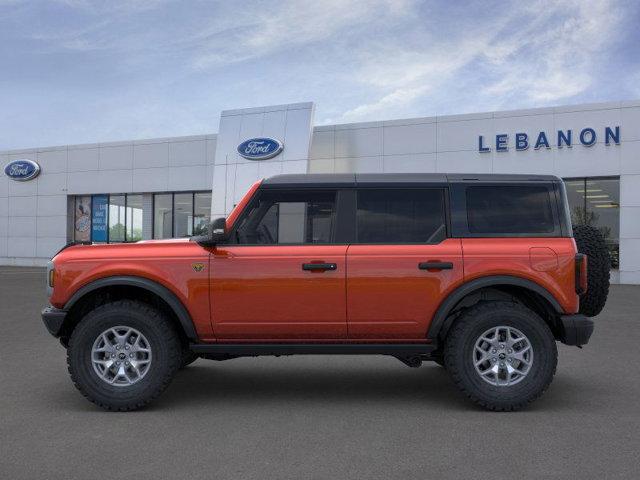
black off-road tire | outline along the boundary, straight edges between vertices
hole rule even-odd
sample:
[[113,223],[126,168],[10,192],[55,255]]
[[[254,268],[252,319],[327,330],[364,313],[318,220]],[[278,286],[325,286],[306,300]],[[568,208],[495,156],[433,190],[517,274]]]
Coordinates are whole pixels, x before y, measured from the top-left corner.
[[433,362],[438,365],[446,369],[446,365],[444,360],[444,356],[440,355],[441,356],[437,356],[433,357]]
[[598,315],[604,307],[608,296],[610,281],[610,272],[611,264],[609,252],[606,246],[605,240],[599,230],[593,227],[584,225],[575,225],[573,229],[574,238],[579,252],[587,255],[587,279],[588,281],[587,292],[580,296],[580,307],[579,312],[584,315],[591,317]]
[[[129,300],[121,300],[102,305],[88,313],[80,322],[71,335],[67,352],[67,361],[69,373],[74,384],[87,399],[106,410],[113,411],[130,411],[144,407],[154,400],[167,388],[181,364],[182,358],[182,349],[178,335],[173,326],[164,314],[145,303]],[[94,342],[103,331],[116,326],[126,326],[136,329],[148,340],[152,353],[152,360],[148,371],[138,382],[125,386],[110,385],[98,377],[93,367],[91,353]]]
[[[468,398],[481,407],[494,411],[514,411],[525,407],[544,393],[549,386],[555,374],[557,363],[557,349],[554,337],[548,326],[537,314],[520,304],[512,302],[501,302],[493,301],[480,303],[470,308],[459,317],[446,338],[444,358],[447,370],[454,382]],[[533,352],[533,360],[530,372],[518,383],[507,386],[495,386],[485,382],[475,368],[473,354],[476,341],[485,331],[498,326],[510,326],[522,332],[530,341]]]
[[199,355],[191,351],[190,351],[187,346],[183,351],[180,368],[181,370],[185,368],[194,362],[199,358]]

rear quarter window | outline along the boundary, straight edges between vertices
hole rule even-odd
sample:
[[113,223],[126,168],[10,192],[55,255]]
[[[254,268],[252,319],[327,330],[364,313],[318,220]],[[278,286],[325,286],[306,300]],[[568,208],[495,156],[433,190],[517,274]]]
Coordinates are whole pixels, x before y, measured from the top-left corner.
[[556,229],[549,189],[545,186],[503,186],[493,185],[491,186],[475,186],[466,188],[467,217],[469,232],[473,234],[530,234],[535,235],[553,233]]

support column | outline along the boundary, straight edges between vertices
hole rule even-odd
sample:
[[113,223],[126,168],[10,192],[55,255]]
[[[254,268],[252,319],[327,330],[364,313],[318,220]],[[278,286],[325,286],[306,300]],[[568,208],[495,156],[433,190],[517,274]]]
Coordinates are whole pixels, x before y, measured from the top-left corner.
[[[213,180],[211,218],[226,216],[247,191],[251,184],[260,179],[283,173],[307,173],[315,107],[312,102],[223,111],[221,115],[217,140]],[[249,139],[263,137],[279,140],[283,145],[283,151],[274,157],[266,160],[250,160],[239,155],[237,149],[240,144]]]

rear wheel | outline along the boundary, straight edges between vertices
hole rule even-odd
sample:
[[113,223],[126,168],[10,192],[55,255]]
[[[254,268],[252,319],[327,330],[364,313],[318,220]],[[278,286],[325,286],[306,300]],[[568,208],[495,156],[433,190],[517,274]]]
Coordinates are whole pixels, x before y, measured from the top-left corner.
[[537,314],[522,305],[511,302],[486,302],[472,307],[459,318],[445,341],[445,365],[453,380],[468,398],[477,404],[489,410],[510,411],[522,408],[543,394],[553,379],[557,363],[557,350],[555,340],[549,328]]
[[440,355],[441,356],[437,356],[433,357],[433,362],[442,367],[446,369],[446,366],[444,360],[444,356]]
[[143,407],[160,395],[167,387],[181,364],[182,350],[178,336],[169,320],[160,312],[141,302],[123,300],[102,305],[86,315],[72,333],[67,354],[68,369],[75,385],[86,398],[106,410],[128,411]]

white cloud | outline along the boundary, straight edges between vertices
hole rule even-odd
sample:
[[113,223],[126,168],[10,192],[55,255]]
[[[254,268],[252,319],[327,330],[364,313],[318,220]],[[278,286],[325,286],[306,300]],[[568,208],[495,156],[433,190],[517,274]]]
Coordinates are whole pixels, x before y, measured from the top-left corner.
[[[482,25],[482,19],[467,19],[468,24],[462,25],[458,34],[444,39],[429,36],[429,32],[425,32],[424,47],[410,49],[402,41],[388,42],[383,48],[377,45],[359,54],[363,59],[362,66],[352,75],[370,89],[369,99],[345,111],[339,121],[354,121],[370,119],[375,115],[402,115],[406,106],[424,97],[446,96],[454,84],[469,83],[477,85],[476,99],[481,106],[508,104],[517,93],[521,101],[541,105],[565,100],[585,92],[593,82],[594,68],[599,53],[616,38],[616,29],[622,19],[609,0],[573,1],[560,4],[550,1],[539,1],[529,4],[517,3],[492,20],[489,27]],[[474,110],[473,104],[466,107]]]
[[253,9],[244,7],[226,13],[232,21],[230,24],[216,22],[196,34],[194,41],[200,48],[193,61],[194,66],[200,69],[204,69],[261,57],[282,50],[325,40],[335,40],[343,31],[360,26],[371,26],[382,20],[388,20],[404,16],[414,2],[409,0],[353,0],[349,2],[342,0],[307,1],[287,0],[276,3],[273,8]]
[[[216,114],[223,109],[249,105],[316,100],[319,122],[346,122],[539,106],[571,102],[640,97],[637,65],[633,56],[637,40],[632,17],[637,17],[638,7],[630,2],[622,7],[611,0],[503,2],[443,2],[436,0],[267,0],[182,2],[178,0],[109,1],[63,0],[24,2],[0,0],[2,23],[0,60],[12,67],[4,72],[0,97],[7,111],[0,125],[10,146],[97,141],[107,139],[172,135],[214,131]],[[39,118],[42,125],[50,125],[37,136],[32,118]],[[617,54],[606,56],[612,44],[617,46]]]
[[[532,24],[525,25],[517,35],[499,41],[498,46],[511,45],[516,46],[509,54],[499,58],[491,58],[501,78],[486,88],[484,92],[490,95],[507,95],[518,91],[522,92],[533,102],[547,103],[560,101],[581,93],[590,87],[593,77],[593,69],[597,54],[615,37],[614,31],[621,18],[608,0],[588,2],[574,1],[561,6],[548,2],[539,2],[531,13],[541,12]],[[559,22],[553,22],[553,18],[562,18]],[[570,12],[570,16],[563,16],[563,12]]]

